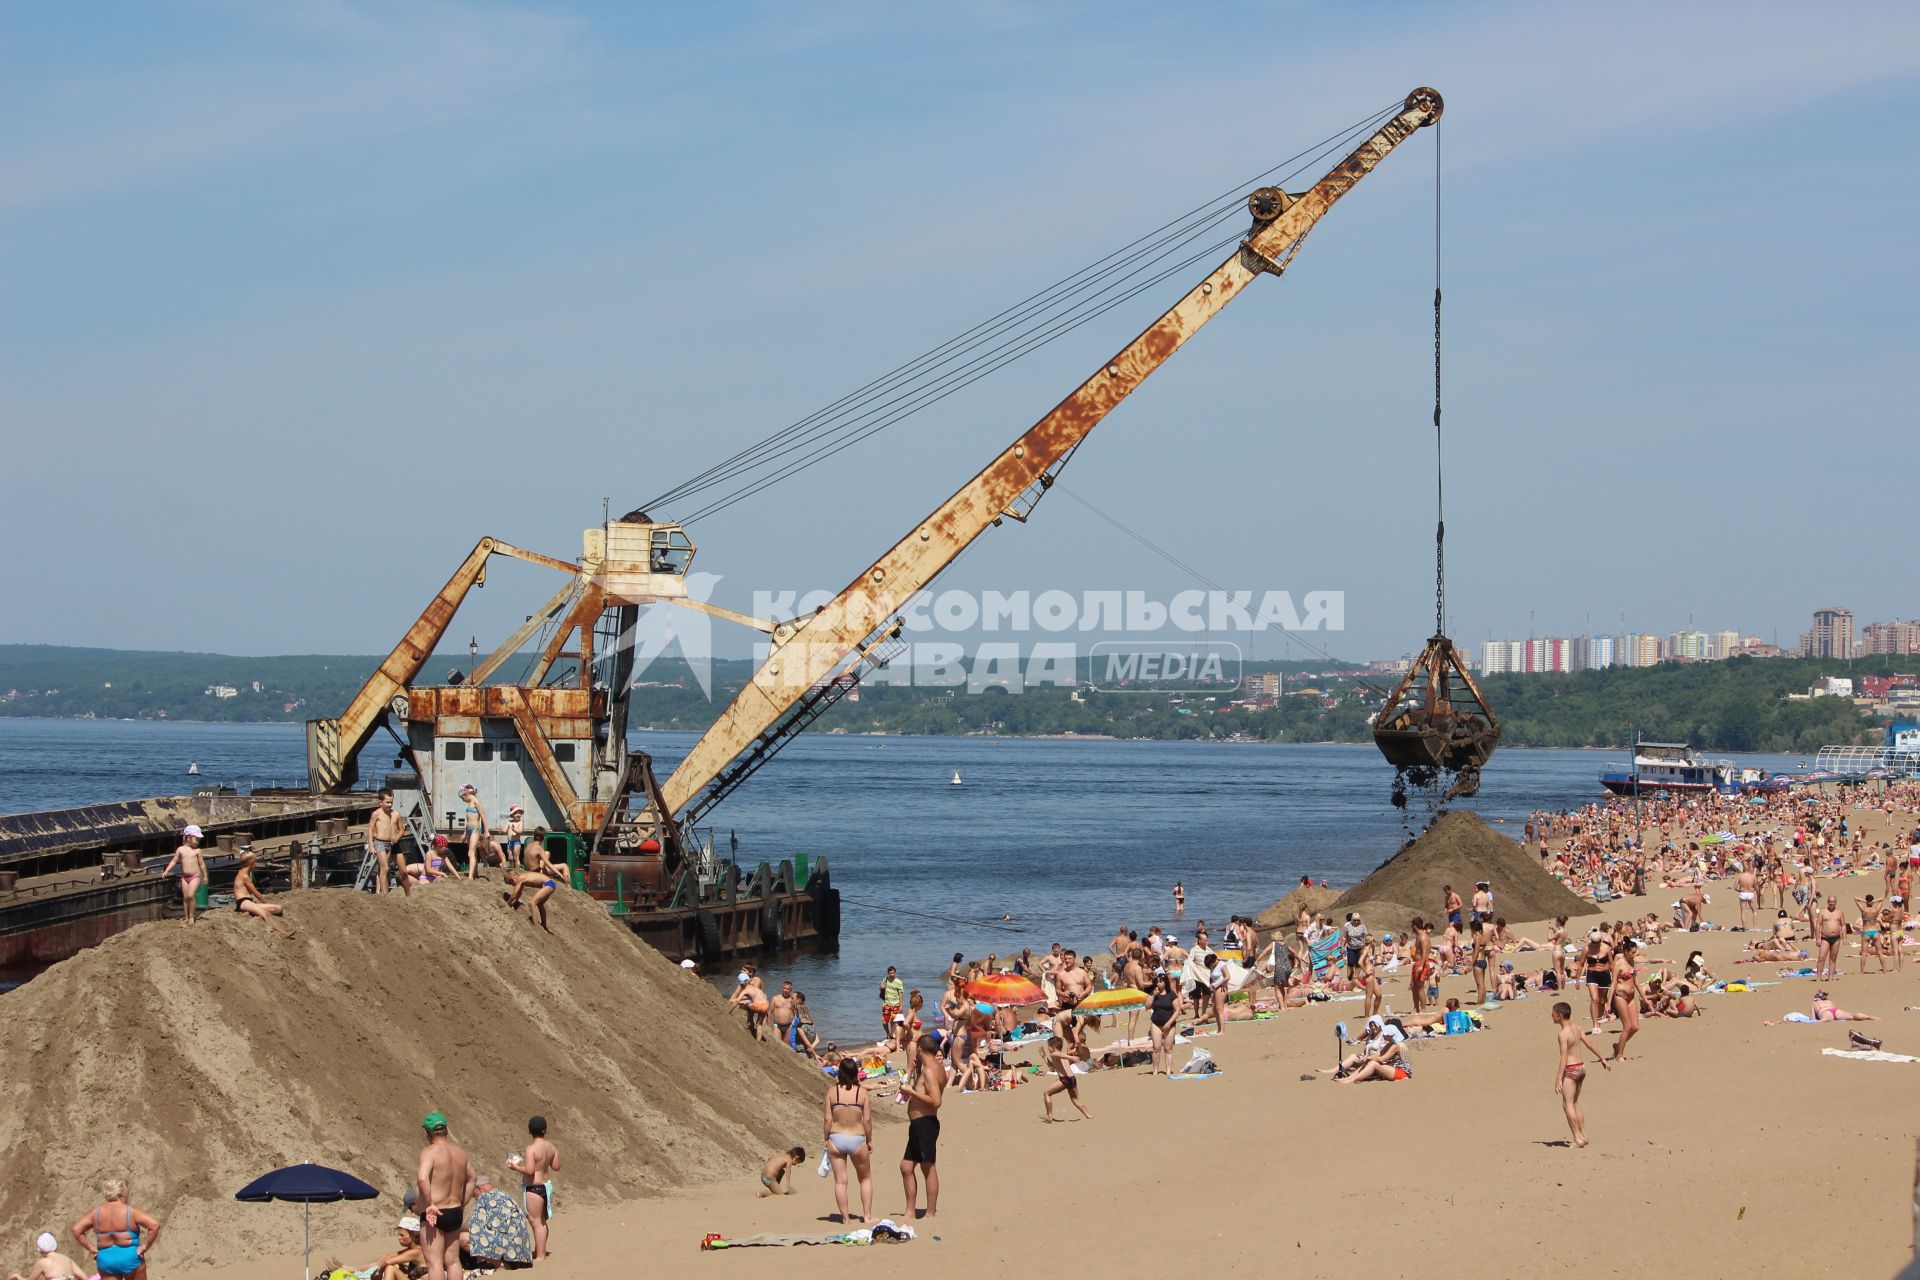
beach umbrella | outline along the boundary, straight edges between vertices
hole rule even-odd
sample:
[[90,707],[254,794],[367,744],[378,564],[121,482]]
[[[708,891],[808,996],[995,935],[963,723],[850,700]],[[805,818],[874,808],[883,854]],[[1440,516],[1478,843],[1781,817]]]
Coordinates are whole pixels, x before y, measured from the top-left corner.
[[235,1193],[235,1199],[244,1202],[282,1201],[302,1203],[304,1207],[303,1252],[307,1278],[311,1280],[310,1253],[310,1212],[312,1203],[374,1199],[380,1194],[374,1187],[347,1173],[308,1162],[282,1168],[261,1176]]
[[1045,995],[1038,986],[1024,977],[1013,974],[993,974],[968,983],[966,989],[968,995],[976,1001],[997,1007],[1004,1007],[1042,1003]]
[[1097,992],[1082,1001],[1073,1012],[1078,1016],[1094,1016],[1132,1011],[1145,1008],[1150,1001],[1149,994],[1134,987],[1120,987]]

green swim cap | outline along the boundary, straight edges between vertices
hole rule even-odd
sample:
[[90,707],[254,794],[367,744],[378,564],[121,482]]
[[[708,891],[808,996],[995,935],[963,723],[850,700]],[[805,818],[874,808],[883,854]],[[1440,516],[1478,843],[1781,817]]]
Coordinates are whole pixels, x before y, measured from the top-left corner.
[[423,1128],[429,1133],[441,1130],[446,1130],[448,1126],[447,1117],[439,1111],[433,1111],[426,1114],[422,1120]]

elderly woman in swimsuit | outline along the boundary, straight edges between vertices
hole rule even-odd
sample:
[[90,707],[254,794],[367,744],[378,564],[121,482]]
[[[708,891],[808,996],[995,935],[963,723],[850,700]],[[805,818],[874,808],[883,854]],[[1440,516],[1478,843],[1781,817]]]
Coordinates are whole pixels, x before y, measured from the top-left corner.
[[257,861],[257,855],[252,849],[242,851],[234,883],[235,911],[264,920],[276,933],[288,938],[295,936],[292,930],[282,927],[277,918],[284,915],[284,908],[278,904],[267,902],[253,880],[253,870]]
[[850,1160],[858,1181],[862,1206],[861,1222],[870,1220],[872,1211],[871,1147],[872,1143],[872,1116],[869,1092],[860,1081],[858,1063],[850,1057],[840,1060],[834,1083],[829,1087],[824,1100],[824,1136],[833,1172],[835,1197],[841,1223],[848,1223],[848,1165]]

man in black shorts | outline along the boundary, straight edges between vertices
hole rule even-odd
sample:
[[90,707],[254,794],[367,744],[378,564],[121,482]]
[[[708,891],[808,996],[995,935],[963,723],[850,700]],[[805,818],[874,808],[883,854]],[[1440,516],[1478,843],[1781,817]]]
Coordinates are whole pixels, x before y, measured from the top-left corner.
[[[939,1188],[936,1160],[940,1125],[939,1112],[946,1082],[945,1068],[939,1056],[939,1044],[931,1034],[922,1034],[917,1042],[920,1050],[918,1076],[902,1086],[901,1091],[908,1101],[908,1137],[900,1168],[907,1205],[904,1212],[907,1217],[923,1216],[929,1218],[936,1216]],[[922,1216],[917,1209],[919,1182],[918,1174],[924,1171],[928,1202]]]

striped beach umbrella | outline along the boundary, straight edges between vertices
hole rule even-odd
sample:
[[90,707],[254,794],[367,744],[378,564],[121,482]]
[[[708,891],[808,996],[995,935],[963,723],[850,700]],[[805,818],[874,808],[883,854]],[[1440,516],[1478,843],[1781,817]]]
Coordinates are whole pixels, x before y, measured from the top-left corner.
[[1150,1001],[1149,994],[1134,987],[1121,987],[1095,992],[1075,1007],[1075,1014],[1081,1016],[1096,1016],[1126,1012],[1145,1008]]

